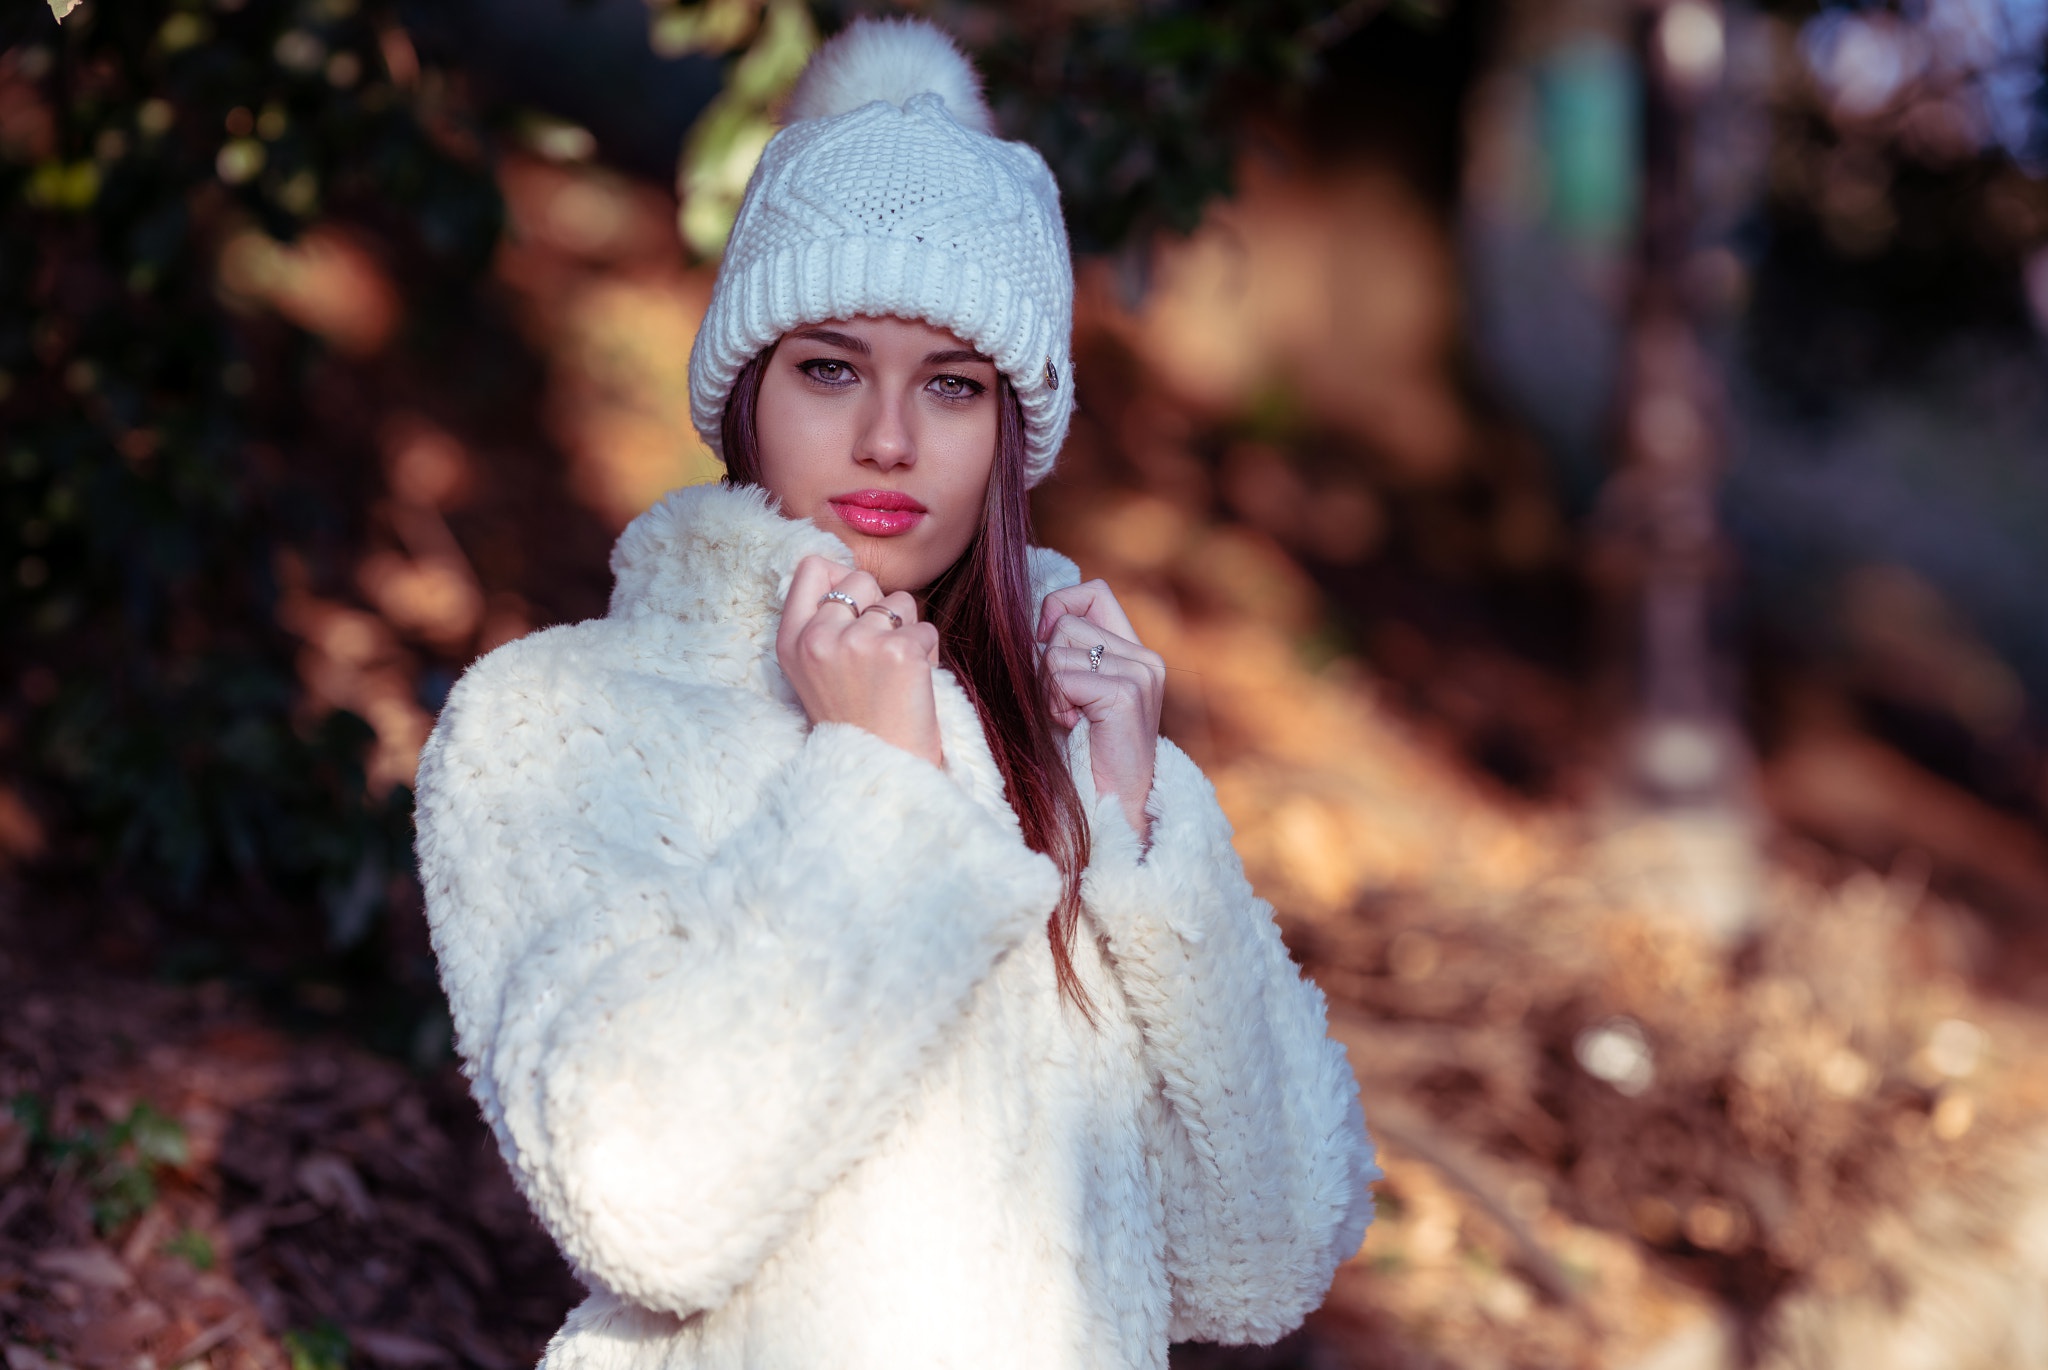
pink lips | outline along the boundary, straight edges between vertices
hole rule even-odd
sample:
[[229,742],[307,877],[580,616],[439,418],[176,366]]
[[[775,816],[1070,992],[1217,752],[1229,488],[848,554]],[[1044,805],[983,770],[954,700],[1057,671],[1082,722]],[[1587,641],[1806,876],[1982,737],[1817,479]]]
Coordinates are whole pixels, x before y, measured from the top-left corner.
[[828,502],[836,515],[851,528],[868,536],[891,537],[908,533],[922,522],[928,511],[921,502],[901,492],[872,489],[857,491],[833,497]]

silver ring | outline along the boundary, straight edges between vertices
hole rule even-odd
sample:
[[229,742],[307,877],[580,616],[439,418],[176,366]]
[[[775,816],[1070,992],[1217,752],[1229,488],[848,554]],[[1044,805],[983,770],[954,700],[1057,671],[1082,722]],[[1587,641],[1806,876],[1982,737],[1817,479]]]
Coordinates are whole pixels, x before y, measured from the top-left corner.
[[860,604],[850,595],[838,589],[833,589],[822,595],[818,603],[821,608],[824,603],[831,601],[839,602],[849,608],[858,616],[862,611]]
[[1098,644],[1088,649],[1089,669],[1093,672],[1099,672],[1102,658],[1106,651],[1106,644]]
[[885,604],[878,601],[865,607],[859,612],[863,615],[868,612],[878,611],[887,615],[891,620],[893,629],[903,627],[903,618]]

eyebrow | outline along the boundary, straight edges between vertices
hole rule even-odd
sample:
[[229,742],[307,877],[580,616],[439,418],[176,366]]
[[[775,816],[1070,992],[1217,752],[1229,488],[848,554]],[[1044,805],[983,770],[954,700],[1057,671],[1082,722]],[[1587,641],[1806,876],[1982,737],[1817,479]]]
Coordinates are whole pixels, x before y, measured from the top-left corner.
[[792,335],[796,339],[814,341],[863,355],[871,355],[872,349],[865,341],[854,336],[830,330],[810,328],[798,331]]
[[[794,339],[811,341],[838,348],[864,356],[872,355],[872,349],[866,341],[852,335],[821,328],[806,328],[791,334]],[[936,350],[924,356],[922,364],[926,366],[967,363],[984,363],[993,365],[989,358],[971,349]]]

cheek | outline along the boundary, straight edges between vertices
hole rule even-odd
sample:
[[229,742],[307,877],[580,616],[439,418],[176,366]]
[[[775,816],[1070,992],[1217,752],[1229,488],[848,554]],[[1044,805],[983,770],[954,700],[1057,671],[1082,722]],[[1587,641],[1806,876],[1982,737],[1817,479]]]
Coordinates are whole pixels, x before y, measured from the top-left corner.
[[843,466],[846,435],[839,431],[844,420],[829,407],[810,402],[814,397],[765,380],[756,411],[756,430],[761,481],[779,499],[787,512],[799,518],[813,513],[829,490],[829,477]]
[[944,461],[943,495],[949,515],[948,526],[968,528],[968,536],[980,524],[988,483],[992,476],[995,440],[993,422],[986,425],[963,425],[964,431],[950,437]]

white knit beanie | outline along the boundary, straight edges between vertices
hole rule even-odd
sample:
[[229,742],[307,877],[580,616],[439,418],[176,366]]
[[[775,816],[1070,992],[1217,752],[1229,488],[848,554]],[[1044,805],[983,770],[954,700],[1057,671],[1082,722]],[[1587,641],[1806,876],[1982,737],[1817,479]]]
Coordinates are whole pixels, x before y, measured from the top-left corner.
[[854,316],[894,316],[922,320],[952,332],[989,358],[1019,394],[1027,435],[1027,484],[1035,485],[1051,471],[1072,415],[1071,333],[1074,278],[1055,180],[1035,149],[996,137],[972,66],[947,37],[921,20],[859,20],[825,45],[811,60],[791,96],[787,125],[769,142],[745,192],[689,364],[693,422],[713,452],[721,452],[721,419],[728,395],[743,366],[795,327]]

